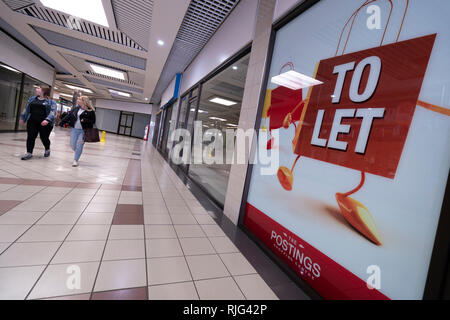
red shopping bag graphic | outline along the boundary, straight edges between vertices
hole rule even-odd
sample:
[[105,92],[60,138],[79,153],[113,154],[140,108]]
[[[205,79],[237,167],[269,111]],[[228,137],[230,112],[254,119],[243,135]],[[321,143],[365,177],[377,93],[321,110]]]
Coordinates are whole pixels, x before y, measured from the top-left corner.
[[422,83],[434,43],[436,34],[425,36],[335,57],[320,61],[315,79],[322,81],[322,85],[313,87],[295,148],[296,154],[357,170],[394,179],[397,168],[408,133],[417,103]]
[[270,130],[278,129],[283,127],[283,123],[287,115],[293,111],[292,116],[292,121],[299,121],[302,110],[302,106],[296,109],[295,108],[298,104],[302,102],[302,89],[294,90],[281,86],[271,91],[271,104],[267,112],[268,117],[270,117]]

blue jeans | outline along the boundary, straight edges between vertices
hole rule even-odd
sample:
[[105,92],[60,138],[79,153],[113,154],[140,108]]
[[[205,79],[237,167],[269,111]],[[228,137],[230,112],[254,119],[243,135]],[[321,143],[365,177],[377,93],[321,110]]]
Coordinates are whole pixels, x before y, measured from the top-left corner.
[[75,161],[78,161],[81,156],[83,150],[84,144],[84,133],[83,129],[80,129],[72,128],[70,132],[70,143],[71,147],[75,153],[74,158]]

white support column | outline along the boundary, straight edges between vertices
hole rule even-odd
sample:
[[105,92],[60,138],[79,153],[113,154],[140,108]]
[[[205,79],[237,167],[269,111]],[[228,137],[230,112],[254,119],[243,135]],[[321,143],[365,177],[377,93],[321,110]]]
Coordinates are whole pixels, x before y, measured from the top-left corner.
[[[259,0],[257,12],[257,16],[249,64],[245,86],[243,99],[238,128],[245,130],[255,127],[257,115],[259,99],[262,88],[269,45],[274,11],[277,0]],[[233,223],[238,224],[239,213],[245,182],[247,168],[247,164],[233,164],[231,168],[228,185],[224,209],[224,213]],[[246,158],[248,160],[248,151]]]

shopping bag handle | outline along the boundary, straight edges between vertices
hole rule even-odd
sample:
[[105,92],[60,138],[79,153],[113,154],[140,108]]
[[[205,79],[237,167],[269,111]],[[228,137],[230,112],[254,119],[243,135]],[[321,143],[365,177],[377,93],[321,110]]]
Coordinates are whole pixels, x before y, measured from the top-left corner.
[[291,69],[292,70],[294,70],[294,66],[292,62],[288,62],[284,64],[280,69],[279,74],[281,74],[284,68],[289,66]]
[[[342,29],[341,32],[336,50],[335,55],[336,57],[338,54],[339,48],[341,45],[341,43],[345,29],[351,20],[352,20],[351,26],[350,26],[344,46],[341,54],[344,54],[354,23],[359,12],[362,8],[374,2],[379,0],[366,0],[358,9],[354,11],[352,15],[350,16],[345,24]],[[389,2],[390,6],[389,14],[380,44],[380,46],[383,44],[386,32],[389,25],[392,12],[393,8],[393,4],[392,0],[386,0]],[[409,4],[409,0],[406,0],[406,4],[402,19],[402,21],[395,41],[397,42],[401,33],[403,25],[408,8]]]

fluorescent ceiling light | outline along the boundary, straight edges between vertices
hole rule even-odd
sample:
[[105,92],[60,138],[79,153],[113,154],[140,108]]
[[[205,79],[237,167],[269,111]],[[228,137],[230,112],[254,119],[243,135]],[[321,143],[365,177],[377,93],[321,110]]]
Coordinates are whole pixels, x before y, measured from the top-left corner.
[[238,125],[229,123],[227,123],[228,126],[237,127],[238,127]]
[[94,64],[90,64],[90,66],[95,73],[103,75],[122,80],[125,80],[125,73],[122,71],[106,67]]
[[65,86],[73,90],[77,90],[82,91],[88,93],[93,93],[93,91],[89,89],[79,87],[71,85],[65,84]]
[[213,97],[215,98],[209,100],[209,101],[214,103],[223,105],[228,106],[234,105],[238,103],[230,100],[229,100],[217,97]]
[[131,97],[131,94],[129,93],[119,91],[111,89],[108,89],[111,94],[116,95],[127,97]]
[[233,66],[232,68],[233,70],[237,70],[239,68],[237,66]]
[[0,64],[0,66],[8,70],[12,71],[16,73],[20,73],[21,72],[13,68],[6,65]]
[[164,41],[160,40],[158,40],[157,43],[158,45],[163,46],[164,45]]
[[200,109],[199,108],[198,113],[208,113],[208,112]]
[[62,93],[59,93],[60,96],[64,96],[68,97],[73,98],[73,95],[66,94]]
[[209,117],[209,119],[223,121],[228,121],[226,119],[215,117]]
[[309,87],[316,85],[322,84],[322,82],[310,77],[292,70],[278,75],[271,78],[271,82],[278,85],[289,88],[289,89],[296,90]]
[[69,0],[40,0],[43,6],[63,12],[72,16],[87,20],[106,27],[109,27],[104,7],[103,8],[102,0],[79,0],[75,1]]

